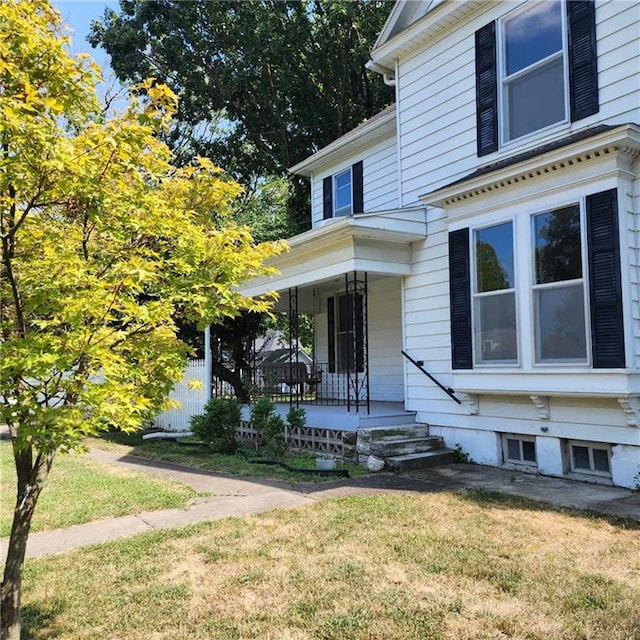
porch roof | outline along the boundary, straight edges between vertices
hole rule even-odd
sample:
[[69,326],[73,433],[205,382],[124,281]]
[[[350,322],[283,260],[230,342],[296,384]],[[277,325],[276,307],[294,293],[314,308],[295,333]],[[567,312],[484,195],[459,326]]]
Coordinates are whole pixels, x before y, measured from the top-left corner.
[[382,276],[403,276],[411,273],[410,243],[426,238],[426,208],[421,207],[368,214],[364,214],[331,220],[318,227],[288,239],[289,251],[270,260],[269,264],[280,272],[274,276],[257,278],[247,282],[240,290],[243,295],[254,297],[263,295],[269,291],[284,291],[294,287],[306,287],[337,278],[348,272],[359,271]]

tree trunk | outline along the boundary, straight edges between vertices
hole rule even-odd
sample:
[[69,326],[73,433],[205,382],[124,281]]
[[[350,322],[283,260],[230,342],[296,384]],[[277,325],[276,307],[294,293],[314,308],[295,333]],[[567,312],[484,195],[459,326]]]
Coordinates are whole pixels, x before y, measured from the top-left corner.
[[35,465],[32,465],[32,451],[30,447],[14,454],[18,479],[18,489],[1,590],[0,605],[0,640],[20,640],[21,626],[21,602],[23,570],[27,541],[33,515],[40,492],[53,460],[53,453],[38,456]]

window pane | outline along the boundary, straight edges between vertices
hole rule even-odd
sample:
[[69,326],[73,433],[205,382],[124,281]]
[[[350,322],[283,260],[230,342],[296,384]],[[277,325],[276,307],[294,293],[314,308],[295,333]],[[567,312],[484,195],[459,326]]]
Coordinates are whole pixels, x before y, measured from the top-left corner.
[[526,441],[522,441],[523,453],[523,460],[527,461],[536,462],[535,446],[535,442]]
[[507,453],[508,459],[515,460],[520,460],[521,458],[520,453],[519,440],[515,439],[507,439]]
[[541,284],[582,278],[581,236],[580,225],[580,213],[578,204],[566,208],[534,216],[535,267],[536,271],[536,283]]
[[586,343],[583,284],[579,283],[571,285],[539,290],[535,291],[536,331],[536,361],[585,361],[587,353]]
[[513,288],[514,284],[513,239],[512,222],[502,224],[476,231],[476,256],[477,292],[485,292]]
[[598,471],[606,472],[610,471],[608,454],[607,450],[594,448],[592,451],[593,455],[594,469]]
[[336,175],[334,179],[335,195],[335,212],[345,214],[350,213],[352,199],[351,184],[351,170],[346,171]]
[[508,21],[505,25],[506,73],[510,75],[562,49],[562,35],[561,2],[538,2],[529,10]]
[[480,297],[476,299],[476,359],[480,362],[498,362],[517,362],[516,327],[515,294],[513,292]]
[[508,111],[508,124],[507,139],[512,140],[565,119],[565,100],[563,59],[561,56],[545,64],[537,67],[505,85],[506,97],[506,103]]
[[589,456],[589,452],[588,447],[576,446],[572,446],[573,464],[574,469],[585,469],[590,470]]

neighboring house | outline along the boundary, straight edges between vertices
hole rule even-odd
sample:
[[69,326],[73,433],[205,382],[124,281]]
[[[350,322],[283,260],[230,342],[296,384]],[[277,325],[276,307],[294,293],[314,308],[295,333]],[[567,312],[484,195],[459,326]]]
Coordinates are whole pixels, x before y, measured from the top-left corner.
[[[640,3],[623,1],[558,1],[435,0],[397,2],[372,52],[370,66],[395,87],[397,103],[291,169],[311,179],[312,229],[289,240],[291,251],[273,260],[281,275],[248,283],[243,292],[257,296],[272,288],[281,292],[281,308],[314,314],[316,325],[315,357],[326,379],[341,376],[348,381],[351,408],[377,401],[398,401],[451,446],[458,444],[477,462],[634,487],[640,470]],[[454,395],[454,399],[401,354],[402,350]]]

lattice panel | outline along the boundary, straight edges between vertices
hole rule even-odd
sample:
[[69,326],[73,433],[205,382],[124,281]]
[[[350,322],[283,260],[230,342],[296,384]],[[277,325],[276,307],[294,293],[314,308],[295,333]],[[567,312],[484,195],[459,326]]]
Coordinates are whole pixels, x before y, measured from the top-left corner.
[[[343,457],[344,451],[343,441],[344,431],[329,429],[310,427],[297,428],[289,429],[288,441],[291,447],[295,450],[330,454],[339,457]],[[240,427],[237,431],[237,439],[242,442],[255,443],[257,439],[257,432],[248,421],[242,421]]]

